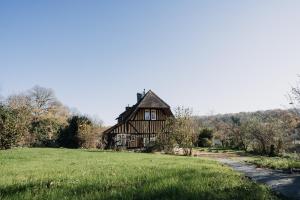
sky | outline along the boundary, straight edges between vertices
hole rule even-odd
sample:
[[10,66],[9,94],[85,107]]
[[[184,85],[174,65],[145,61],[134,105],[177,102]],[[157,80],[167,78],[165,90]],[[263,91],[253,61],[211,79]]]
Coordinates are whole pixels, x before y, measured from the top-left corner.
[[103,120],[105,125],[113,125],[117,116],[123,111],[128,104],[132,105],[136,103],[136,92],[151,89],[172,107],[180,106],[191,107],[195,115],[201,115],[285,108],[289,105],[286,95],[297,81],[300,70],[300,1],[296,0],[243,0],[226,0],[222,1],[214,0],[201,1],[197,0],[150,0],[113,0],[109,1],[93,0],[86,1],[72,0],[1,0],[0,5],[0,95],[4,97],[25,91],[36,85],[54,89],[58,99],[66,105],[90,116],[97,116]]

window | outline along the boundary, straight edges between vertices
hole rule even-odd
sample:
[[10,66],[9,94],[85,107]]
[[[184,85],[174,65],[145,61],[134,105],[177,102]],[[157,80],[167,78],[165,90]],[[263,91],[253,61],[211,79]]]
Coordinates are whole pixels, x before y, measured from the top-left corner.
[[150,142],[155,142],[156,141],[156,137],[155,136],[150,138]]
[[116,144],[117,142],[117,146],[125,146],[127,141],[127,137],[126,134],[117,134],[117,138],[115,139],[117,139]]
[[150,112],[150,109],[146,109],[145,112],[145,114],[144,119],[147,120],[157,120],[156,110],[151,110]]
[[145,120],[150,120],[150,110],[145,110],[145,117],[144,115]]
[[156,115],[156,110],[151,110],[151,120],[157,120]]
[[134,142],[135,142],[136,138],[136,136],[135,135],[131,135],[131,141]]

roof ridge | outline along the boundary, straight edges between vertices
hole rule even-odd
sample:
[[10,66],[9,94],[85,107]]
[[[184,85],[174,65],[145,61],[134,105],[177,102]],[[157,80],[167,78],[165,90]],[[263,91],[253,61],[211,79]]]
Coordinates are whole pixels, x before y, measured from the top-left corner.
[[[147,93],[150,92],[154,95],[161,101],[165,104],[168,105],[166,106],[170,108],[170,106],[161,98],[154,92],[150,89]],[[146,96],[146,95],[145,94],[145,96]]]

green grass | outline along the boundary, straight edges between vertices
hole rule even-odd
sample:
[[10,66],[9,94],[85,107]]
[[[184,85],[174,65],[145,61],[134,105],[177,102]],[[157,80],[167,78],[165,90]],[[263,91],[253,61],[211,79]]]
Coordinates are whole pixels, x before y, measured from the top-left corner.
[[204,152],[219,153],[241,153],[246,154],[246,152],[241,150],[237,150],[228,148],[216,147],[197,147],[193,148],[193,149]]
[[79,150],[57,149],[16,149],[5,151],[0,151],[0,200],[11,199],[97,199],[207,199],[277,199],[277,197],[273,196],[267,187],[254,183],[228,168],[213,161],[198,158],[153,154],[146,154],[122,152],[114,152]]
[[259,157],[261,158],[253,159],[249,159],[247,162],[257,165],[258,167],[262,167],[274,169],[288,169],[295,168],[300,169],[300,160],[297,160],[292,158],[274,157]]

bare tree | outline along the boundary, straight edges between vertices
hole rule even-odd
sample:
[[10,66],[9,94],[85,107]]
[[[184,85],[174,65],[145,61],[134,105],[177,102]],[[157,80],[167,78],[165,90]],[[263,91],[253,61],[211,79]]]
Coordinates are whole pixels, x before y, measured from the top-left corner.
[[46,144],[51,143],[56,139],[58,135],[58,131],[63,127],[67,125],[67,121],[70,115],[69,109],[62,104],[62,103],[58,101],[52,89],[40,87],[41,86],[36,86],[29,91],[29,95],[31,103],[33,116],[32,127],[32,131],[37,138],[38,145],[42,145]]
[[36,86],[32,88],[29,93],[31,100],[33,108],[33,111],[36,117],[38,117],[46,113],[54,107],[58,105],[59,103],[55,96],[54,92],[52,89],[40,87],[41,86]]
[[31,108],[31,106],[30,97],[26,95],[21,93],[22,94],[13,95],[9,96],[6,101],[7,104],[10,108],[15,109],[23,109],[25,108],[30,110]]
[[[287,96],[288,100],[290,101],[290,105],[292,105],[294,109],[295,113],[297,113],[299,117],[300,115],[300,81],[295,85],[297,86],[292,87],[292,88],[290,92]],[[300,74],[298,77],[300,78]]]
[[197,138],[195,132],[195,128],[194,121],[191,116],[192,112],[191,109],[181,107],[177,107],[175,110],[175,118],[169,118],[166,122],[165,128],[158,138],[158,144],[164,147],[166,151],[171,152],[173,151],[175,147],[178,147],[183,149],[183,153],[186,155],[191,155],[192,153],[192,148]]
[[[300,81],[295,85],[297,86],[292,87],[291,91],[288,95],[288,100],[289,98],[290,103],[293,107],[294,112],[298,115],[298,118],[300,118]],[[300,137],[300,123],[299,121],[294,131],[293,138],[295,144],[296,139],[299,139]],[[300,78],[300,75],[297,76]]]

